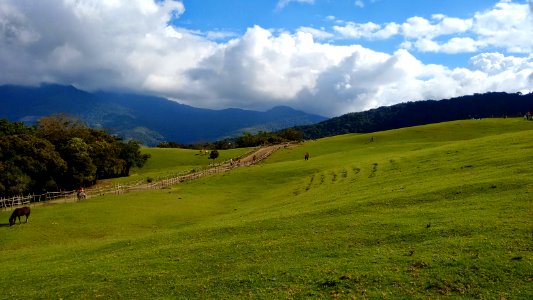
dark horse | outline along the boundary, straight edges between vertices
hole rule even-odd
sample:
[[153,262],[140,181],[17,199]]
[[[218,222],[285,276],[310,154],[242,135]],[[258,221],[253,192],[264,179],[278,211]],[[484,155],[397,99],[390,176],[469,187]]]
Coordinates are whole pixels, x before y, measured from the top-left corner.
[[20,217],[22,216],[26,216],[26,224],[28,219],[28,218],[30,215],[30,208],[28,207],[24,207],[20,208],[16,208],[13,212],[9,220],[10,226],[14,225],[17,217],[18,217],[19,221],[19,225],[21,222]]

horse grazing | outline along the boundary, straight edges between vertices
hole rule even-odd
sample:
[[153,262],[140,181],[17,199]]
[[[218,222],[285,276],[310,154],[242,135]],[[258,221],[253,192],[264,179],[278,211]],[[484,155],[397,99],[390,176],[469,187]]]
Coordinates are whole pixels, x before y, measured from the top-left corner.
[[18,217],[19,221],[19,225],[21,222],[20,217],[22,216],[26,216],[26,220],[25,223],[27,223],[28,218],[30,215],[30,207],[24,207],[20,208],[16,208],[13,212],[9,220],[10,226],[14,225],[17,217]]

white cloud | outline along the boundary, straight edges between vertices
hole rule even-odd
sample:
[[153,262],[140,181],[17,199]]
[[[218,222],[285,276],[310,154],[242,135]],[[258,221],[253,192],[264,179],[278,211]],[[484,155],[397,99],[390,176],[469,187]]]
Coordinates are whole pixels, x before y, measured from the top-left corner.
[[[241,99],[238,105],[262,107],[283,104],[328,115],[334,115],[396,103],[400,101],[424,99],[440,99],[481,92],[499,90],[513,92],[519,90],[533,90],[532,83],[526,79],[533,71],[530,58],[521,60],[516,58],[501,56],[500,61],[512,60],[515,64],[501,64],[501,68],[494,72],[489,72],[473,63],[471,69],[460,68],[452,69],[437,65],[425,65],[406,50],[399,50],[392,55],[378,52],[358,46],[336,46],[318,43],[314,41],[311,34],[303,32],[293,34],[283,33],[276,36],[269,31],[256,26],[250,29],[241,39],[237,39],[218,49],[217,53],[202,63],[200,67],[190,72],[196,84],[212,92],[211,99],[218,99],[218,105],[228,106],[237,99]],[[497,61],[490,56],[492,62]]]
[[405,39],[398,47],[423,52],[448,53],[458,53],[482,51],[491,48],[499,48],[511,53],[521,53],[525,54],[533,52],[533,41],[531,37],[533,30],[533,2],[521,4],[506,0],[502,0],[488,10],[475,13],[473,17],[464,19],[451,17],[441,14],[433,14],[430,20],[417,16],[411,17],[401,24],[394,23],[378,24],[371,22],[363,23],[347,22],[331,27],[338,39],[365,39],[369,40],[386,39],[399,35]]
[[441,14],[433,15],[433,22],[420,17],[412,17],[402,24],[402,35],[410,42],[403,45],[410,45],[423,52],[436,52],[451,53],[474,52],[489,48],[499,48],[511,53],[533,53],[533,41],[531,37],[533,30],[533,14],[531,10],[532,4],[521,4],[504,0],[499,2],[490,10],[478,12],[471,18],[467,19],[451,18]]
[[431,39],[424,39],[422,38],[417,40],[412,44],[408,42],[401,45],[406,49],[412,49],[413,47],[422,52],[437,52],[451,54],[460,53],[475,52],[482,47],[482,43],[476,41],[471,38],[467,37],[461,37],[463,38],[455,37],[457,38],[452,38],[444,43],[440,43]]
[[483,90],[498,91],[520,91],[524,93],[528,93],[533,91],[533,53],[526,57],[505,56],[500,53],[483,53],[470,58],[470,64],[472,69],[478,71],[486,76],[484,80],[478,83]]
[[208,31],[208,32],[204,34],[209,40],[224,40],[226,39],[238,37],[238,34],[234,32],[226,31]]
[[533,52],[533,41],[532,37],[533,27],[533,13],[531,9],[532,4],[519,4],[505,1],[501,1],[491,10],[474,14],[474,20],[473,32],[479,36],[479,40],[481,40],[489,46],[505,49],[510,52],[521,53],[529,53]]
[[[333,46],[319,44],[315,43],[312,34],[302,31],[292,35],[285,33],[275,36],[269,31],[258,26],[249,29],[242,38],[234,40],[219,48],[217,52],[205,60],[196,68],[190,71],[189,76],[195,84],[212,93],[210,97],[218,101],[217,105],[225,106],[234,101],[245,101],[239,105],[255,105],[247,101],[267,101],[261,105],[277,103],[281,104],[294,99],[302,89],[312,87],[318,74],[331,65],[338,61],[343,54],[345,47],[337,48]],[[328,53],[324,53],[324,49],[333,49]]]
[[[440,65],[426,65],[416,58],[411,50],[455,53],[483,49],[495,41],[453,34],[476,31],[484,37],[496,36],[507,38],[498,27],[492,28],[477,19],[489,18],[489,12],[480,13],[469,21],[450,18],[446,16],[435,16],[430,20],[414,18],[403,24],[346,23],[335,32],[350,36],[372,39],[384,39],[392,36],[409,35],[402,45],[406,48],[389,54],[371,50],[359,45],[336,45],[320,42],[331,37],[325,29],[302,27],[293,33],[266,29],[259,26],[250,27],[243,36],[221,35],[193,31],[170,26],[168,20],[185,12],[181,2],[171,0],[154,2],[146,0],[83,1],[65,0],[2,0],[0,4],[0,66],[0,84],[37,84],[44,81],[71,84],[87,89],[121,89],[155,94],[172,98],[193,106],[216,108],[236,107],[256,109],[264,109],[281,104],[329,116],[410,100],[445,98],[486,91],[533,91],[533,56],[513,56],[492,52],[473,54],[469,68],[450,68]],[[516,48],[527,49],[531,44],[517,41],[507,43]],[[508,9],[513,3],[502,3],[497,9]],[[437,40],[443,34],[451,35],[449,39]],[[226,40],[216,42],[217,37]]]
[[[421,17],[412,17],[408,19],[402,24],[398,24],[393,22],[382,25],[371,22],[363,23],[346,22],[342,25],[337,25],[332,27],[333,31],[338,33],[339,38],[346,39],[388,39],[394,36],[400,35],[409,40],[422,40],[418,44],[423,45],[430,41],[438,45],[438,43],[433,41],[434,38],[449,35],[460,34],[468,31],[472,26],[472,20],[468,19],[464,20],[456,18],[451,18],[444,15],[433,15],[434,22]],[[431,51],[439,51],[441,47],[435,47]],[[424,52],[426,48],[421,48]]]
[[322,28],[323,29],[318,29],[310,27],[306,27],[305,26],[298,28],[298,31],[308,33],[312,35],[315,39],[321,39],[319,40],[330,39],[334,37],[334,35],[333,34],[326,31]]
[[365,6],[364,1],[360,0],[356,0],[354,4],[355,4],[355,6],[362,8],[366,7]]
[[382,26],[372,22],[362,23],[358,23],[348,22],[342,26],[333,26],[333,30],[338,33],[339,33],[342,38],[357,39],[365,38],[368,39],[387,39],[394,35],[398,34],[400,27],[397,23],[389,23],[384,26]]
[[507,57],[500,53],[482,53],[475,56],[470,59],[470,65],[473,69],[481,71],[490,75],[492,75],[508,71],[519,73],[523,71],[529,72],[533,72],[533,54],[530,54],[529,57],[519,57],[507,56]]
[[358,39],[364,37],[368,37],[372,35],[372,33],[380,29],[381,26],[372,22],[363,23],[357,24],[352,22],[348,22],[345,26],[333,26],[334,31],[338,32],[344,37],[346,37],[354,39]]
[[[65,0],[61,2],[52,0],[42,0],[37,2],[29,0],[9,0],[0,2],[0,18],[5,25],[0,28],[0,63],[3,67],[0,77],[1,83],[37,83],[45,81],[58,82],[68,82],[86,88],[117,88],[150,87],[153,82],[154,74],[178,74],[191,67],[216,45],[206,40],[166,25],[170,19],[184,12],[183,3],[174,1],[162,1],[158,2],[137,0],[133,1],[122,0],[108,1],[81,1]],[[26,36],[34,37],[29,40]],[[56,22],[50,20],[61,20]]]
[[406,22],[401,25],[401,32],[404,37],[409,39],[428,38],[433,38],[444,35],[449,35],[461,33],[468,31],[472,26],[472,19],[467,19],[465,20],[456,18],[452,18],[442,15],[434,15],[433,19],[438,21],[433,23],[426,19],[421,17],[412,17],[406,20]]
[[308,4],[314,4],[314,0],[279,0],[277,4],[276,9],[280,10],[281,9],[282,9],[288,5],[292,2]]

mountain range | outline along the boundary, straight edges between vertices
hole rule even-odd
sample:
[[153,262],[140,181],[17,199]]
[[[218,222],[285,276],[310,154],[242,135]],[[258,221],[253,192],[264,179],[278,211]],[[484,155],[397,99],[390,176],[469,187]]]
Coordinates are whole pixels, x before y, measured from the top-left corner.
[[0,86],[0,118],[32,124],[42,117],[61,113],[78,118],[92,128],[103,129],[110,133],[126,139],[135,139],[150,147],[164,141],[170,141],[185,144],[214,141],[230,137],[238,136],[245,132],[254,133],[261,131],[275,131],[299,125],[313,124],[327,119],[321,116],[310,114],[284,106],[278,106],[264,112],[232,108],[219,110],[197,108],[159,97],[142,95],[105,92],[88,92],[70,86],[51,84],[44,84],[37,87],[29,87],[8,85]]
[[461,119],[514,116],[522,116],[528,112],[533,113],[533,93],[528,94],[497,92],[470,95],[441,100],[429,100],[406,102],[361,112],[350,113],[329,119],[318,115],[310,114],[284,106],[278,106],[264,112],[232,108],[219,110],[197,108],[159,97],[134,94],[103,92],[87,92],[71,86],[48,84],[44,84],[38,87],[29,87],[6,85],[0,87],[0,118],[32,124],[42,117],[60,113],[78,118],[92,128],[101,129],[126,139],[135,139],[150,147],[165,141],[187,144],[216,141],[241,135],[245,132],[254,133],[261,131],[278,131],[282,129],[293,127],[300,131],[306,139],[310,139],[349,133],[364,133]]

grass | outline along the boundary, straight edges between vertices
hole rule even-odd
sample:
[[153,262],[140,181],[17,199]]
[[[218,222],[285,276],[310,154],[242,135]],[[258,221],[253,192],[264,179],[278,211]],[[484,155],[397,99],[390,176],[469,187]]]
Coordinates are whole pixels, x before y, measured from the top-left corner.
[[224,150],[219,150],[219,157],[215,160],[209,159],[209,155],[197,150],[170,148],[143,148],[141,152],[151,156],[142,168],[133,168],[129,177],[106,180],[106,182],[117,183],[128,183],[142,181],[146,181],[149,177],[153,180],[158,180],[170,177],[178,176],[183,174],[208,168],[209,164],[222,162],[237,158],[253,150],[249,148],[244,148]]
[[[76,203],[33,207],[29,224],[0,227],[1,273],[2,298],[102,298],[113,299],[180,298],[184,299],[237,298],[446,298],[529,299],[533,297],[532,234],[532,216],[533,170],[529,165],[533,158],[532,144],[533,123],[517,119],[490,119],[444,123],[369,134],[340,136],[309,142],[277,152],[261,164],[159,190],[116,196],[104,196]],[[154,155],[154,172],[168,164]],[[0,212],[0,220],[7,220],[10,212]],[[312,155],[309,161],[302,160],[306,150]],[[180,165],[179,160],[167,165]]]

